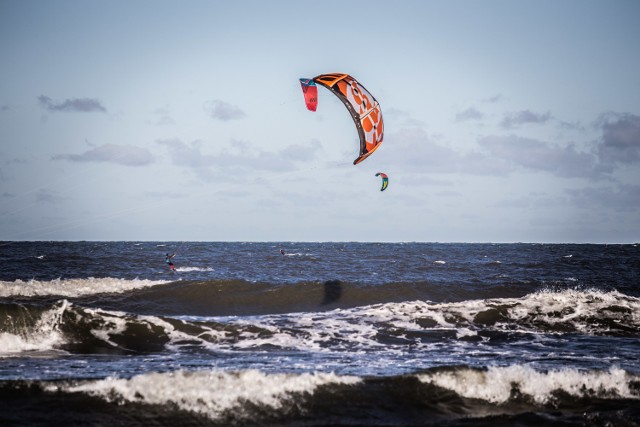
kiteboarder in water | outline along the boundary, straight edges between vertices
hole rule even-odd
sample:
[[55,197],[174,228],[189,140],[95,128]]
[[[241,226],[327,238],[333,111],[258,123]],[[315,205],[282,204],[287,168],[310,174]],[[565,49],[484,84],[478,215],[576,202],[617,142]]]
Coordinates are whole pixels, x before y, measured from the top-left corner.
[[165,262],[172,271],[176,272],[174,265],[171,260],[176,254],[175,253],[171,255],[170,255],[167,253],[166,255]]

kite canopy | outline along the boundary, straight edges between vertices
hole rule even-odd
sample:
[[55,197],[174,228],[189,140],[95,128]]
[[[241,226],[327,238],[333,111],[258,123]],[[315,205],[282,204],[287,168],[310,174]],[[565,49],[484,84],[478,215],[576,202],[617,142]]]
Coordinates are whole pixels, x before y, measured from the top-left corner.
[[384,191],[387,188],[389,180],[388,179],[388,175],[387,175],[384,173],[380,172],[375,174],[376,177],[380,176],[382,179],[382,186],[380,191]]
[[306,105],[309,110],[315,112],[317,107],[317,87],[314,81],[310,79],[302,79],[301,77],[300,81],[305,100]]
[[354,161],[354,165],[360,163],[375,151],[382,144],[384,127],[380,105],[372,95],[354,78],[348,74],[338,73],[322,74],[311,79],[300,79],[307,108],[312,111],[316,111],[317,105],[317,83],[332,91],[345,105],[352,117],[357,128],[360,140],[360,149],[359,156]]

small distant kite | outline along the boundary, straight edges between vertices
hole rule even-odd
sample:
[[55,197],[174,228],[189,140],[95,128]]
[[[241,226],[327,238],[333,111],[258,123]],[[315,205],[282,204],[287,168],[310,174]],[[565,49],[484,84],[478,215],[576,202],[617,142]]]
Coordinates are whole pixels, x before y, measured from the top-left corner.
[[384,127],[380,105],[372,95],[352,76],[342,73],[333,73],[318,75],[312,79],[302,78],[300,80],[307,108],[311,111],[316,111],[318,102],[316,82],[333,92],[344,104],[350,113],[357,128],[360,140],[360,149],[359,156],[352,162],[356,165],[361,162],[374,152],[382,144]]
[[389,182],[388,175],[387,175],[384,173],[380,172],[375,174],[376,177],[380,176],[382,179],[382,186],[380,190],[380,191],[384,191],[387,187]]

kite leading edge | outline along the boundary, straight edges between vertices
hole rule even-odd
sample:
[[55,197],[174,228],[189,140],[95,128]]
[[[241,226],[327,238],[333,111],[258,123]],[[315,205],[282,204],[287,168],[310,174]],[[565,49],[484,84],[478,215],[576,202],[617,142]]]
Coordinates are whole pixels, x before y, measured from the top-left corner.
[[317,83],[332,91],[345,105],[355,123],[360,139],[360,148],[359,155],[352,164],[357,165],[374,152],[382,144],[384,127],[380,105],[374,97],[352,76],[343,73],[320,74],[312,79],[300,79],[306,105],[309,110],[316,111],[317,105]]

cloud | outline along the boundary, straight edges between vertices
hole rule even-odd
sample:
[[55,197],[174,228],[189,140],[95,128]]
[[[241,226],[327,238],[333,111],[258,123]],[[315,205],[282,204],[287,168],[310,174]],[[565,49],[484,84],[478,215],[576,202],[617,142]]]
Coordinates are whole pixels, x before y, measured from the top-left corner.
[[611,117],[607,117],[602,120],[602,142],[598,148],[598,154],[602,162],[606,164],[623,163],[629,164],[640,161],[640,117],[632,114],[622,114]]
[[187,195],[180,193],[166,192],[150,191],[144,193],[147,197],[151,198],[164,199],[182,199],[187,197]]
[[129,145],[104,144],[104,145],[93,148],[82,154],[66,154],[54,156],[53,160],[66,160],[76,162],[106,162],[119,164],[127,166],[144,166],[153,163],[155,159],[149,150],[140,147]]
[[523,111],[507,113],[504,118],[500,124],[503,128],[508,129],[519,126],[525,124],[542,124],[547,122],[552,119],[551,115],[549,112],[541,114],[535,113],[529,110],[521,110]]
[[232,141],[232,149],[223,151],[217,154],[208,154],[203,151],[204,145],[202,141],[194,141],[190,143],[186,143],[176,138],[155,141],[160,145],[164,146],[168,151],[174,165],[186,167],[193,170],[199,177],[207,180],[214,179],[214,172],[221,173],[236,169],[246,169],[279,172],[296,170],[296,163],[313,161],[316,157],[316,153],[323,148],[318,141],[312,141],[308,144],[296,144],[288,146],[281,150],[274,152],[263,151],[252,146],[246,141]]
[[439,143],[436,138],[429,136],[422,128],[402,128],[397,132],[386,135],[389,142],[388,146],[392,146],[384,153],[388,160],[416,172],[427,173],[459,173],[477,175],[505,175],[512,169],[506,162],[492,158],[477,150],[463,153]]
[[11,164],[27,164],[28,162],[26,159],[18,157],[15,157],[15,158],[7,160],[4,163],[8,165]]
[[67,197],[61,196],[59,192],[45,189],[41,189],[35,194],[36,202],[41,203],[45,203],[56,204],[61,203],[68,199]]
[[523,167],[530,169],[550,172],[558,176],[569,177],[587,177],[592,178],[597,176],[597,158],[593,153],[580,152],[571,144],[565,147],[533,139],[513,135],[509,136],[488,136],[479,140],[479,144],[487,150],[493,156]]
[[459,122],[471,120],[479,120],[483,118],[484,118],[484,114],[480,112],[480,111],[473,107],[472,107],[456,114],[456,121]]
[[162,107],[157,109],[153,112],[155,119],[151,123],[157,126],[168,126],[176,124],[172,117],[168,108],[166,107]]
[[592,208],[595,206],[600,206],[619,211],[625,211],[630,212],[640,209],[640,185],[620,185],[616,188],[611,187],[597,188],[569,189],[564,191],[570,198],[572,204],[581,208]]
[[310,146],[308,145],[297,144],[291,145],[283,149],[279,153],[283,158],[294,161],[305,162],[311,161],[315,159],[317,151],[321,149],[321,143],[317,140],[313,140]]
[[205,104],[204,108],[208,115],[212,118],[224,121],[236,120],[244,118],[247,115],[240,108],[236,106],[220,100],[213,100]]
[[491,97],[483,99],[482,102],[487,103],[496,103],[500,102],[503,98],[502,94],[498,94]]
[[107,112],[106,108],[102,105],[100,101],[96,99],[86,98],[76,98],[68,99],[62,102],[56,103],[49,97],[44,95],[38,97],[39,104],[47,110],[51,112]]
[[[573,143],[565,146],[513,135],[505,136],[488,136],[480,139],[479,143],[491,156],[505,160],[510,164],[534,170],[545,171],[561,177],[579,177],[593,179],[612,179],[612,174],[617,166],[621,164],[637,164],[640,160],[640,117],[632,114],[614,114],[610,113],[600,118],[597,124],[602,130],[602,137],[587,151],[579,151]],[[534,115],[528,118],[523,115],[520,123],[528,120],[542,122],[550,119],[550,115],[538,116]],[[582,127],[576,124],[576,128]]]
[[209,167],[216,164],[215,156],[203,154],[201,150],[202,141],[195,141],[189,144],[187,144],[176,138],[172,138],[168,139],[157,140],[156,143],[167,148],[169,151],[172,163],[175,165],[191,168],[198,168]]
[[413,118],[409,112],[404,110],[399,109],[394,107],[388,107],[390,108],[385,108],[384,113],[385,123],[397,123],[396,127],[404,126],[405,127],[421,127],[425,125],[425,122],[421,120]]

